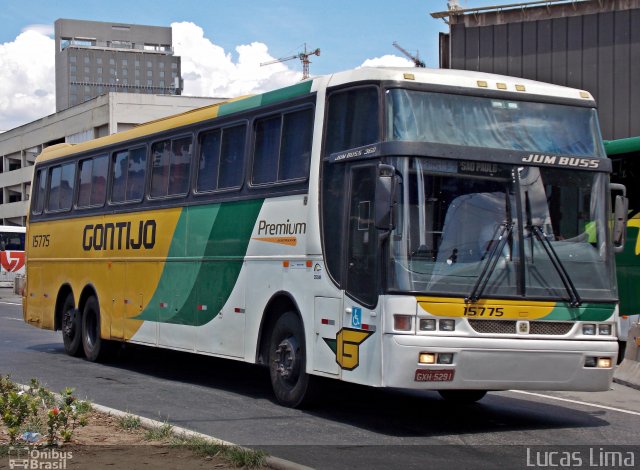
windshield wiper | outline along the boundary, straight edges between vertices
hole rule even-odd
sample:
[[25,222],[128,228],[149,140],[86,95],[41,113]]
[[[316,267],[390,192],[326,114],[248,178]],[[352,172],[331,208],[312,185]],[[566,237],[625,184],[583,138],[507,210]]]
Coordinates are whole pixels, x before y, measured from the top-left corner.
[[541,243],[546,253],[560,277],[563,284],[569,295],[571,307],[578,307],[583,303],[577,290],[564,266],[548,237],[538,225],[531,225],[530,228],[531,231]]
[[506,222],[500,225],[500,232],[496,243],[491,243],[483,256],[486,260],[482,271],[476,281],[470,295],[464,299],[466,303],[474,303],[479,300],[492,274],[499,259],[499,253],[501,253],[508,240],[510,239],[514,224]]
[[[527,228],[541,243],[547,255],[558,274],[569,296],[571,307],[578,307],[582,304],[582,300],[569,275],[547,236],[542,229],[540,225],[534,225],[532,219],[532,214],[530,201],[528,191],[525,191],[525,209],[527,221]],[[534,254],[533,237],[531,237],[531,258],[532,264]]]

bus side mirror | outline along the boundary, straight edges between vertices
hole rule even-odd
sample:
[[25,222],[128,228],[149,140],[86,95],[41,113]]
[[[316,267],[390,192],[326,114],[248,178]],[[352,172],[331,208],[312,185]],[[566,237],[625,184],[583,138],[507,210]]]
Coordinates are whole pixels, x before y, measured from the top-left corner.
[[628,199],[626,196],[626,186],[619,184],[610,184],[610,190],[622,191],[622,195],[617,195],[615,198],[614,212],[613,237],[614,253],[623,253],[626,239],[626,232],[628,208]]
[[396,185],[396,172],[393,166],[380,163],[377,167],[375,194],[375,227],[380,230],[389,231],[394,230],[394,212],[396,203],[395,199]]

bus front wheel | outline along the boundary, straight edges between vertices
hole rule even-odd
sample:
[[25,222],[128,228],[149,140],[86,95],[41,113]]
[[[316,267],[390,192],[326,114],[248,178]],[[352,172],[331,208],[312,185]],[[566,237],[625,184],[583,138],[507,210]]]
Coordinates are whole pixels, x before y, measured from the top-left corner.
[[61,325],[64,347],[66,353],[71,356],[81,356],[83,352],[82,345],[82,318],[79,311],[75,307],[74,296],[69,292],[64,302],[62,308],[62,320]]
[[476,402],[480,400],[488,393],[484,390],[439,390],[438,392],[441,396],[441,397],[447,401],[458,403],[471,403]]
[[279,403],[286,406],[295,408],[301,406],[307,397],[310,379],[306,371],[306,352],[303,327],[297,315],[293,312],[286,312],[277,321],[272,332],[269,345],[269,362],[271,382],[274,393]]
[[85,305],[82,317],[82,343],[86,359],[92,362],[96,362],[104,359],[107,355],[108,343],[101,338],[100,317],[100,313],[99,304],[96,298],[92,296],[87,301]]

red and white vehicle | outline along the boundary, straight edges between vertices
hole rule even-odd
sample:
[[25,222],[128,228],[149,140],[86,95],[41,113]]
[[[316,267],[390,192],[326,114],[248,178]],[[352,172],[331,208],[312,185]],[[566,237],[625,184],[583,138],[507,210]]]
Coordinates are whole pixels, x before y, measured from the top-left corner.
[[16,275],[25,275],[25,255],[24,251],[25,245],[25,227],[0,225],[0,286],[5,287],[9,287],[13,286]]

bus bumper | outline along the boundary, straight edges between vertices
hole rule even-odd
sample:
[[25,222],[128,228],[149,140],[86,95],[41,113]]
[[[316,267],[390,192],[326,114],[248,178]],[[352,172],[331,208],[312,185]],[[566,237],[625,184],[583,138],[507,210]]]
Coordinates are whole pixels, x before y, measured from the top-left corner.
[[[510,339],[397,335],[383,335],[383,385],[390,387],[431,390],[444,389],[470,389],[493,390],[519,389],[524,390],[567,390],[600,391],[608,390],[613,377],[618,347],[616,341],[570,341],[523,339]],[[453,353],[452,364],[420,364],[419,359],[420,353]],[[585,367],[587,357],[610,358],[610,367]]]

